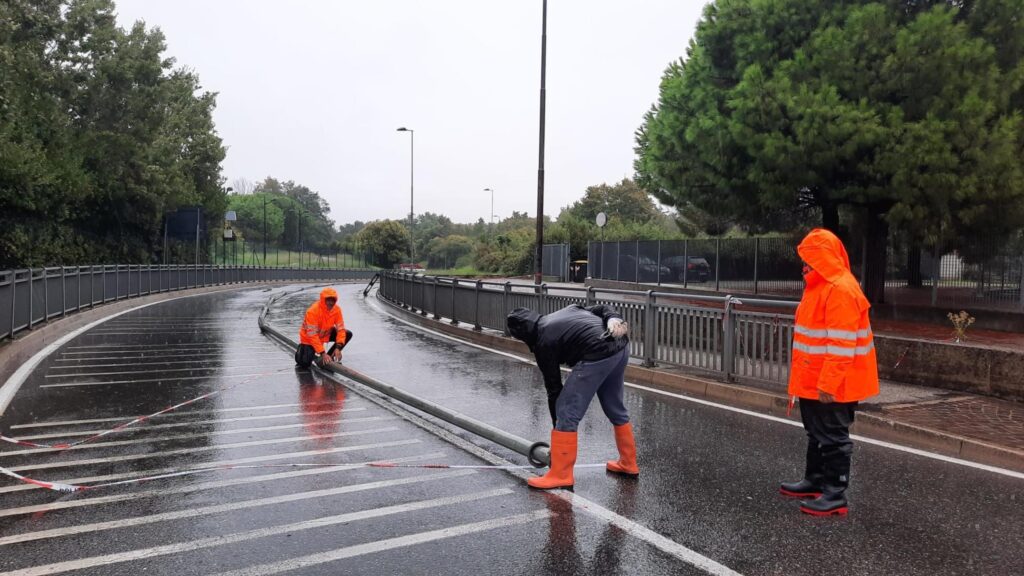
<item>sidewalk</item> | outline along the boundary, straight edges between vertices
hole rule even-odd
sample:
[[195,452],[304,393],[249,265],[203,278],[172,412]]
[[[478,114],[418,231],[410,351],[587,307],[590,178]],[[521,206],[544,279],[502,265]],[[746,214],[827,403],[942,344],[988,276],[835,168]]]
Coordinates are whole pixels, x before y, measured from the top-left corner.
[[[863,403],[853,430],[857,434],[985,464],[1024,472],[1024,404],[1016,402],[936,388],[883,381],[880,395]],[[695,375],[677,367],[646,368],[632,362],[627,370],[627,381],[682,393],[686,395],[783,417],[787,417],[788,397],[783,390],[716,381]],[[489,347],[529,356],[526,346],[491,330],[476,332],[467,324],[453,326],[444,319],[434,320],[396,307],[382,299],[392,313],[435,330]],[[893,329],[896,335],[906,335],[911,330],[926,327],[895,322],[887,329]],[[1010,339],[995,342],[1021,351],[1021,335],[1009,334]],[[914,336],[948,341],[949,334],[939,328],[934,334],[922,335],[919,330]],[[968,332],[975,345],[992,335]],[[787,418],[799,420],[797,408]]]

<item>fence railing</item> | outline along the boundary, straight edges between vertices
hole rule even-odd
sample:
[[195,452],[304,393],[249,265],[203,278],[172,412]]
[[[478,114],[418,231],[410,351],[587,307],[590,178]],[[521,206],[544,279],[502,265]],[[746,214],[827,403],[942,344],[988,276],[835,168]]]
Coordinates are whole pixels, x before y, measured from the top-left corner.
[[719,375],[728,380],[746,380],[784,385],[788,381],[795,303],[735,298],[730,296],[689,295],[609,289],[558,287],[507,282],[472,281],[388,271],[381,274],[379,294],[387,300],[438,320],[447,319],[453,324],[469,324],[479,331],[486,328],[507,333],[506,318],[509,311],[524,306],[545,315],[572,304],[590,305],[607,304],[617,308],[631,327],[630,354],[648,366],[663,364],[685,367]]
[[[643,284],[680,286],[688,289],[724,293],[799,297],[802,290],[801,262],[795,250],[800,238],[764,237],[751,238],[694,239],[673,241],[642,241],[590,242],[588,249],[588,275],[592,278]],[[928,306],[966,306],[1002,310],[1024,310],[1024,237],[1005,241],[974,239],[969,249],[924,248],[906,245],[894,237],[888,243],[884,301],[889,303]],[[864,276],[864,244],[851,243],[848,247],[853,274],[859,278]]]
[[377,271],[368,269],[305,269],[176,265],[99,265],[76,267],[54,267],[0,271],[0,342],[4,342],[41,323],[105,303],[157,293],[219,285],[280,280],[354,280],[369,279]]

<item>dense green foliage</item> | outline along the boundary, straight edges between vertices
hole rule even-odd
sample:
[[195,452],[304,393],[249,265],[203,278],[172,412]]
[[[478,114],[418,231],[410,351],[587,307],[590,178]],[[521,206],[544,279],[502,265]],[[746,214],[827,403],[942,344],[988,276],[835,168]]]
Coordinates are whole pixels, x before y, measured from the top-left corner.
[[116,26],[111,0],[6,0],[0,3],[0,267],[108,262],[152,262],[161,251],[163,214],[185,205],[203,205],[211,228],[215,228],[227,204],[218,168],[225,151],[212,123],[215,95],[202,91],[197,76],[188,70],[174,68],[174,59],[166,57],[164,37],[158,29],[147,30],[140,22],[127,31]]
[[679,207],[694,206],[719,219],[729,219],[752,230],[792,229],[800,210],[812,209],[821,213],[822,225],[840,231],[840,208],[856,231],[868,239],[868,296],[879,297],[884,265],[884,242],[891,224],[915,243],[948,245],[965,236],[1006,234],[1024,225],[1024,123],[1024,0],[949,1],[905,0],[822,2],[815,0],[719,0],[708,5],[684,60],[671,64],[662,77],[659,100],[638,132],[636,168],[640,184],[662,201]]

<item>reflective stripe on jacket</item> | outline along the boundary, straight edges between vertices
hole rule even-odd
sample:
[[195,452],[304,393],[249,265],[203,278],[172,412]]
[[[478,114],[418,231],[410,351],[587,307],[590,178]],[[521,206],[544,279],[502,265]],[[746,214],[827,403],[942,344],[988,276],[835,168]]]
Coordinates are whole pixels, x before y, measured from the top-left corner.
[[328,310],[326,304],[326,298],[334,298],[337,302],[338,294],[333,288],[325,288],[320,294],[320,298],[307,309],[299,333],[300,343],[310,345],[319,354],[324,352],[324,345],[329,342],[332,329],[337,329],[335,341],[339,344],[344,344],[346,337],[343,315],[340,305],[336,302],[333,308]]
[[826,230],[815,229],[802,241],[797,250],[801,257],[813,270],[805,276],[806,286],[796,314],[789,385],[789,394],[803,398],[818,399],[819,391],[829,393],[839,402],[854,402],[876,395],[879,390],[876,356],[868,313],[870,307],[850,269],[847,253],[838,237]]

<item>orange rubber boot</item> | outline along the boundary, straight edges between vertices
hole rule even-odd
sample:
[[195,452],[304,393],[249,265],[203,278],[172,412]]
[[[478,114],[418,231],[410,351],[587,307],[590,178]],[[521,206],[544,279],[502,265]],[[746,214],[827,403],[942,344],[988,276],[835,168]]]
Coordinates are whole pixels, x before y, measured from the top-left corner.
[[615,439],[619,454],[619,461],[607,461],[607,471],[630,476],[639,476],[639,470],[636,458],[636,447],[631,423],[627,422],[628,423],[614,427]]
[[544,476],[527,479],[527,483],[532,488],[544,490],[559,488],[572,489],[574,483],[573,470],[577,456],[577,433],[552,430],[551,435],[551,461],[549,470]]

